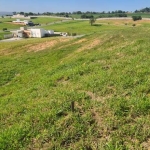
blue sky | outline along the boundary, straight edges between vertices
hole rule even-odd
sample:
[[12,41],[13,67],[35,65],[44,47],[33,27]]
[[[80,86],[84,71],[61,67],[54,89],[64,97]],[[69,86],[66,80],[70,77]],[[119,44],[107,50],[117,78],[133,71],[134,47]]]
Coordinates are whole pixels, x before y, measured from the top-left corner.
[[104,11],[120,10],[131,11],[135,11],[136,9],[140,9],[146,7],[150,7],[150,0],[0,0],[0,11],[7,11],[11,12],[14,11],[21,12],[19,11],[28,12],[63,12],[63,11],[68,12],[79,11],[77,10],[86,11],[95,11],[99,12]]

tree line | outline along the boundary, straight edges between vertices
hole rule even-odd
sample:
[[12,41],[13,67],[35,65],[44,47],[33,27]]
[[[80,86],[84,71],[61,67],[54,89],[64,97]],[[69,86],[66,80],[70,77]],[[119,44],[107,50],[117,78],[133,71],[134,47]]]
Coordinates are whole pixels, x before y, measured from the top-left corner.
[[139,10],[135,10],[135,13],[146,13],[150,12],[150,7],[147,7]]
[[13,15],[19,14],[27,16],[38,15],[49,15],[47,16],[51,15],[62,16],[66,17],[70,17],[72,15],[81,15],[81,18],[92,18],[90,17],[96,14],[100,16],[100,17],[104,17],[102,16],[107,14],[109,18],[110,17],[125,17],[127,16],[125,11],[119,10],[115,10],[117,11],[112,11],[104,12],[106,11],[98,12],[88,11],[84,12],[80,11],[68,12],[56,12],[58,13],[50,12],[38,13],[40,12],[36,13],[30,12],[22,12],[24,11],[20,12],[13,12]]
[[[96,14],[100,16],[98,17],[126,17],[128,12],[129,11],[117,10],[115,11],[106,11],[108,12],[104,11],[98,12],[92,11],[88,11],[84,12],[80,11],[66,12],[56,12],[58,13],[50,12],[37,13],[29,12],[13,12],[14,15],[19,13],[19,14],[27,16],[38,15],[54,15],[59,16],[70,17],[72,15],[81,15],[81,17],[86,18],[91,18],[90,16],[94,15]],[[144,8],[139,10],[135,10],[134,13],[143,13],[150,12],[150,7],[146,7]]]

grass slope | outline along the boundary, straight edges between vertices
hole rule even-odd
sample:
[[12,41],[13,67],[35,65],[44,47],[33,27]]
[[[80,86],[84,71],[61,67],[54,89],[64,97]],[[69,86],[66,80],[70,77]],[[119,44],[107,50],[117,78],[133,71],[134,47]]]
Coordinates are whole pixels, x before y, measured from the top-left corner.
[[[135,150],[148,149],[150,133],[149,127],[150,121],[149,119],[150,115],[150,53],[149,49],[150,45],[150,28],[143,26],[131,27],[131,26],[108,24],[107,22],[101,26],[94,26],[92,27],[84,22],[74,22],[73,24],[69,23],[62,24],[63,28],[67,31],[66,27],[74,26],[73,32],[83,31],[83,33],[91,33],[81,38],[68,38],[58,37],[38,39],[32,39],[0,44],[0,149],[4,150],[27,149],[53,149],[61,150],[66,149],[99,150],[126,150],[124,149]],[[75,111],[72,112],[70,106],[72,101],[75,101]],[[55,27],[58,29],[59,25]]]

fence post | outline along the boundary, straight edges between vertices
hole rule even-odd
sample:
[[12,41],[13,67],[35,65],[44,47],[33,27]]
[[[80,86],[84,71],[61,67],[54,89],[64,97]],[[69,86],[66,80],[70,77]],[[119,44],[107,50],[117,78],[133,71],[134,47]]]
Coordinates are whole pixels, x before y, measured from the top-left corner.
[[75,111],[75,107],[74,109],[75,102],[73,100],[71,103],[71,111],[74,112]]

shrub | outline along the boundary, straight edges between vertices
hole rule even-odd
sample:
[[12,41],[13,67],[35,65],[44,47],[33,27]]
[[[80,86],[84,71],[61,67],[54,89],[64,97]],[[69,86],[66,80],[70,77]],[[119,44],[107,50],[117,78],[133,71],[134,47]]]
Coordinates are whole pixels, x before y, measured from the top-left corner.
[[72,36],[76,36],[77,34],[76,33],[72,33]]
[[133,21],[142,20],[142,17],[140,16],[132,16]]
[[133,27],[137,25],[136,24],[132,24]]
[[8,28],[3,28],[3,31],[6,31],[7,29]]

